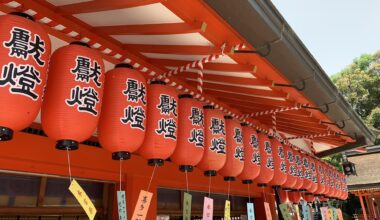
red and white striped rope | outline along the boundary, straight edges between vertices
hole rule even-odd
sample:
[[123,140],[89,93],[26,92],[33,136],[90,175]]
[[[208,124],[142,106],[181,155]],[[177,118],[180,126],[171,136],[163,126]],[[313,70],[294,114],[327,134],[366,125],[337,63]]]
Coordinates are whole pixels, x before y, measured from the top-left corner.
[[197,74],[197,91],[199,95],[202,95],[203,91],[203,65],[200,63],[198,67]]
[[243,117],[244,119],[252,117],[257,117],[266,115],[271,114],[284,112],[293,110],[297,110],[301,109],[303,105],[298,103],[294,106],[284,107],[274,109],[266,110],[260,112],[256,112],[244,115]]
[[337,133],[330,131],[329,131],[326,133],[313,134],[307,135],[305,135],[293,137],[286,138],[289,140],[298,139],[310,139],[322,137],[325,137],[337,134]]
[[315,147],[314,149],[314,145],[313,138],[310,138],[310,149],[313,154],[317,153],[316,152]]
[[273,113],[271,116],[272,120],[272,124],[273,136],[274,137],[279,139],[281,137],[277,137],[277,126],[276,117],[276,113]]
[[[199,60],[194,61],[185,65],[181,66],[169,71],[164,73],[157,76],[158,79],[167,78],[180,73],[188,70],[191,68],[197,68],[201,65],[214,61],[224,56],[225,55],[224,51],[225,45],[224,43],[221,48],[221,53],[219,54],[213,54],[203,58]],[[246,47],[244,43],[239,44],[232,47],[234,48],[244,48]]]

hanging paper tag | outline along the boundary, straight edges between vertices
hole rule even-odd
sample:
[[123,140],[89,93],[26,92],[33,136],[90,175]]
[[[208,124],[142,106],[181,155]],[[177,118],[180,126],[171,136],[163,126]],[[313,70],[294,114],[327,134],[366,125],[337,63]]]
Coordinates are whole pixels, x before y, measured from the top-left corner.
[[119,220],[127,220],[127,215],[126,204],[126,200],[125,191],[117,191],[117,198],[118,208],[118,212]]
[[279,205],[280,210],[284,220],[292,220],[291,213],[290,215],[290,210],[289,210],[290,208],[288,203],[283,203]]
[[230,202],[231,201],[227,200],[225,202],[224,218],[224,220],[231,220],[230,213]]
[[265,211],[266,215],[266,220],[272,220],[271,212],[269,203],[268,202],[264,202]]
[[183,207],[183,220],[191,220],[191,210],[192,196],[191,194],[184,192]]
[[322,220],[329,220],[328,207],[322,207],[320,208],[321,212]]
[[97,211],[95,207],[92,202],[83,189],[75,179],[73,179],[69,187],[69,191],[73,194],[76,199],[80,204],[86,213],[89,219],[92,220],[93,220],[95,216]]
[[213,199],[206,197],[204,197],[204,201],[203,214],[203,220],[213,220]]
[[248,219],[246,220],[255,220],[254,208],[254,204],[252,203],[247,203],[247,215]]
[[338,220],[338,210],[335,208],[333,208],[333,218],[334,220]]
[[337,212],[338,220],[343,220],[343,217],[341,209],[337,209]]
[[329,220],[333,220],[334,218],[333,212],[333,208],[329,208],[328,210]]
[[311,219],[314,219],[314,212],[312,207],[309,207],[309,211],[310,213]]
[[153,193],[147,191],[141,190],[139,195],[138,200],[135,207],[132,218],[133,219],[145,220],[147,215],[147,214],[150,204],[153,194]]
[[301,218],[298,205],[296,205],[298,204],[294,205],[296,213],[297,219],[297,220],[301,220]]
[[303,202],[301,203],[302,207],[303,220],[311,220],[310,212],[308,204],[305,202]]

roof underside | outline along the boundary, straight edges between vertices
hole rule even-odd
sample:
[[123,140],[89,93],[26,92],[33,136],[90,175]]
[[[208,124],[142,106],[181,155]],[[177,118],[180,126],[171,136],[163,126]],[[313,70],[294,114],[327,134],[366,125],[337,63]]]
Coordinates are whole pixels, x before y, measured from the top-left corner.
[[[153,73],[160,74],[203,58],[209,55],[225,53],[223,57],[209,63],[204,64],[203,93],[204,101],[221,107],[226,113],[238,116],[302,104],[316,107],[317,105],[306,95],[293,88],[275,86],[275,84],[290,84],[289,80],[268,60],[256,54],[242,54],[230,53],[233,46],[238,44],[245,43],[248,50],[254,49],[250,42],[242,37],[203,1],[187,0],[131,0],[127,1],[113,0],[46,0],[1,0],[0,11],[7,13],[13,11],[25,11],[45,26],[50,35],[67,42],[78,40],[88,43],[92,47],[102,52],[106,61],[114,64],[122,62],[127,62],[133,64],[135,68],[145,73],[147,77],[151,77]],[[312,139],[317,152],[331,149],[355,141],[345,131],[330,123],[335,122],[319,110],[302,109],[277,113],[277,130],[285,137],[297,137],[324,134]],[[179,92],[185,92],[196,93],[197,77],[197,68],[191,68],[186,71],[170,77],[171,85],[176,86]],[[272,128],[272,116],[267,114],[262,116],[251,118],[251,122],[265,129]],[[306,150],[310,140],[296,139],[291,142]],[[261,27],[248,21],[247,25],[260,31]],[[288,63],[287,66],[301,65],[298,63]],[[272,51],[279,57],[285,56]],[[265,40],[270,41],[272,36]]]

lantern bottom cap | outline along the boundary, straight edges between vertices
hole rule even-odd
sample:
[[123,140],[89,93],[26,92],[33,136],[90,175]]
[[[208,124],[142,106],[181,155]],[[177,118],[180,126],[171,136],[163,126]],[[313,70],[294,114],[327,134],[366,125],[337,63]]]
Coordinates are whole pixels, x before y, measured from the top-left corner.
[[148,161],[148,165],[151,166],[163,166],[164,164],[164,160],[162,159],[149,159]]
[[288,192],[293,190],[290,188],[283,188],[284,191],[288,191]]
[[316,194],[313,196],[324,196],[324,194]]
[[273,185],[272,187],[273,189],[277,189],[280,188],[280,185]]
[[262,187],[266,187],[268,185],[265,183],[258,183],[257,186]]
[[302,192],[306,192],[308,190],[304,189],[301,189],[298,191]]
[[224,176],[224,181],[234,181],[237,179],[234,177],[230,176],[226,176],[225,178]]
[[179,168],[180,171],[183,172],[192,172],[193,170],[193,166],[191,165],[180,165]]
[[117,152],[113,152],[112,155],[112,159],[115,160],[127,160],[131,158],[131,153],[129,152],[124,151],[121,151]]
[[216,176],[217,172],[218,171],[212,170],[208,170],[204,172],[205,177],[206,176],[211,176],[209,177],[213,176]]
[[242,180],[242,184],[252,184],[253,182],[253,180]]
[[13,130],[9,128],[4,127],[0,127],[0,141],[8,141],[12,139],[13,137]]
[[56,149],[61,150],[68,150],[72,151],[73,150],[77,150],[79,147],[79,145],[77,141],[65,139],[66,140],[58,140],[56,144]]

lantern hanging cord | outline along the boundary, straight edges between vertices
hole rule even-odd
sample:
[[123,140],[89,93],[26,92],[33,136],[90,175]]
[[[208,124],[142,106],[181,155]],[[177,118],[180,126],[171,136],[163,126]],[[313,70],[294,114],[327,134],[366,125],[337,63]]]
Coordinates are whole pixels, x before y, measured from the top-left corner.
[[68,165],[68,169],[69,173],[70,183],[72,182],[72,176],[71,169],[71,165],[70,156],[69,149],[67,146],[66,150],[67,154]]
[[153,175],[151,175],[147,190],[149,192],[150,187],[154,176],[157,165],[156,163],[153,169],[152,174]]
[[228,181],[228,187],[227,200],[230,200],[230,185],[231,181]]
[[211,195],[211,176],[209,176],[209,184],[208,195],[209,199]]
[[186,169],[185,173],[186,179],[186,187],[187,193],[189,193],[189,189],[188,178],[188,173]]
[[118,160],[120,161],[119,166],[119,191],[122,191],[122,163],[123,159]]
[[248,197],[249,203],[251,203],[250,190],[250,184],[247,184],[248,192]]

